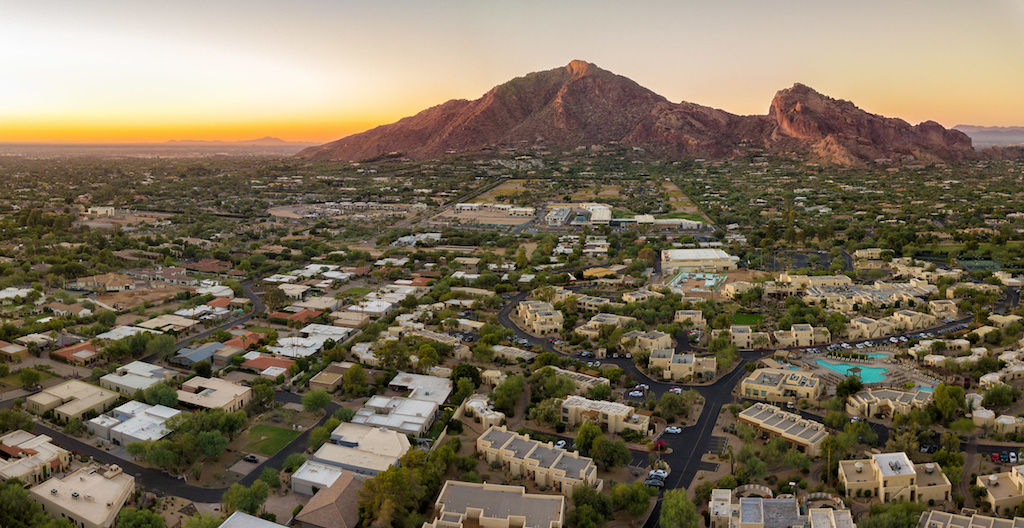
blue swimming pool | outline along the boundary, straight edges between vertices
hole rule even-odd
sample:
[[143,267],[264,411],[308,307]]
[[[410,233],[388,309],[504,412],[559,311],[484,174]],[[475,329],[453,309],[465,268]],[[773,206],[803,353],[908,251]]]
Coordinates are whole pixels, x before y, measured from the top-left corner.
[[821,366],[844,376],[850,375],[850,370],[856,368],[860,369],[859,378],[866,383],[878,383],[884,381],[887,368],[879,367],[871,367],[860,365],[854,365],[846,363],[834,363],[819,359],[814,362]]
[[880,359],[889,358],[888,354],[882,353],[874,353],[870,354],[867,354],[867,357],[873,359]]
[[922,391],[929,392],[933,392],[934,387],[930,386],[919,386],[918,388]]

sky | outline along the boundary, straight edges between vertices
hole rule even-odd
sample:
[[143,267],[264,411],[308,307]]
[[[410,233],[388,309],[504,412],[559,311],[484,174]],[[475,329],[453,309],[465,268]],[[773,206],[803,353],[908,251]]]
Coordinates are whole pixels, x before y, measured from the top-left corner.
[[917,122],[930,119],[945,124],[1024,126],[1024,0],[940,0],[780,1],[772,0],[638,1],[459,1],[177,0],[173,2],[101,0],[93,1],[7,0],[0,3],[0,142],[144,142],[176,139],[237,140],[271,136],[297,141],[327,141],[389,122],[452,98],[476,99],[494,85],[529,72],[560,67],[578,58],[627,77],[673,101],[687,100],[741,114],[765,114],[775,91],[801,81],[830,96],[851,100],[865,110]]

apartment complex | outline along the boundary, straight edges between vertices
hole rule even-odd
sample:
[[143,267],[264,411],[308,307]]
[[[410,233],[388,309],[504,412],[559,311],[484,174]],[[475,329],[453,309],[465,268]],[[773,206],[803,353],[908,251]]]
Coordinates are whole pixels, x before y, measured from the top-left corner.
[[517,317],[522,320],[530,332],[541,336],[557,334],[561,331],[564,320],[561,312],[557,310],[549,303],[538,301],[522,301],[517,305],[516,312]]
[[604,482],[597,478],[597,468],[593,460],[566,449],[557,449],[552,444],[533,440],[529,436],[506,430],[504,426],[491,426],[477,439],[476,449],[488,463],[498,463],[513,475],[521,475],[541,486],[547,487],[564,494],[571,494],[573,488],[581,483],[601,490]]
[[717,359],[713,356],[696,356],[691,353],[677,354],[674,349],[657,349],[650,353],[649,367],[660,369],[663,379],[675,381],[686,380],[693,378],[708,378],[713,377],[717,370]]
[[929,510],[922,514],[916,528],[1024,528],[1024,517],[1000,518],[978,514],[969,515],[950,513],[937,510]]
[[457,528],[468,527],[505,528],[561,528],[565,513],[565,498],[559,495],[530,494],[521,486],[513,486],[464,482],[449,480],[444,485],[435,503],[433,521],[424,523],[422,528]]
[[672,348],[673,346],[671,335],[655,330],[653,331],[633,331],[623,334],[622,339],[623,343],[634,339],[633,349],[650,352],[660,349]]
[[577,388],[577,393],[584,394],[592,388],[599,385],[610,385],[610,379],[567,370],[554,366],[547,366],[546,368],[551,368],[558,376],[565,376],[571,379]]
[[70,463],[70,453],[66,450],[51,443],[51,437],[44,435],[37,435],[21,430],[14,430],[0,437],[0,480],[6,480],[16,478],[29,485],[36,484],[48,478],[50,474],[66,470]]
[[740,383],[740,394],[745,398],[775,403],[790,402],[795,402],[803,399],[816,400],[820,398],[822,391],[822,384],[818,376],[808,371],[777,368],[760,368],[755,370]]
[[561,408],[562,420],[568,424],[573,425],[586,421],[607,425],[607,431],[614,434],[629,430],[633,430],[644,436],[649,435],[650,416],[636,413],[635,409],[627,405],[615,402],[592,400],[579,396],[569,396],[563,402]]
[[53,477],[30,489],[30,494],[33,500],[41,504],[44,510],[52,517],[69,519],[77,526],[84,528],[109,528],[113,526],[120,510],[134,491],[134,477],[125,473],[117,465],[103,466],[91,465],[80,469],[60,479]]
[[205,378],[196,376],[186,381],[177,392],[180,405],[197,408],[214,409],[222,409],[229,412],[233,412],[244,408],[252,399],[252,392],[251,388],[218,378]]
[[608,313],[598,313],[585,323],[575,329],[576,332],[591,339],[595,339],[599,337],[601,328],[606,326],[617,327],[622,327],[635,319],[631,317],[624,316]]
[[[731,343],[741,349],[751,349],[767,347],[770,343],[770,333],[759,331],[754,331],[749,325],[731,325],[728,332]],[[712,339],[719,337],[726,330],[712,330]]]
[[904,500],[912,502],[949,501],[951,494],[951,484],[936,463],[914,464],[904,452],[875,454],[868,459],[840,461],[838,475],[847,496],[861,495],[876,496],[883,502]]
[[796,414],[785,411],[765,403],[756,403],[742,412],[738,416],[739,420],[752,426],[755,430],[773,437],[781,437],[795,448],[813,457],[819,455],[821,443],[830,434],[823,424],[805,419]]
[[81,419],[89,411],[100,413],[111,407],[118,398],[117,393],[77,380],[70,380],[30,396],[26,400],[26,410],[39,416],[52,411],[55,418],[61,422],[66,422],[72,419]]

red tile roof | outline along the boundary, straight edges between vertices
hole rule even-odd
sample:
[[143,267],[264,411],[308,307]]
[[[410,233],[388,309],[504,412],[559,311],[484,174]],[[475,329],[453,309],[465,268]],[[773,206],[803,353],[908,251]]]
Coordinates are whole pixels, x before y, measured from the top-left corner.
[[227,297],[217,297],[206,303],[207,306],[218,308],[227,308],[231,303],[231,298]]
[[63,359],[68,362],[80,362],[86,360],[75,356],[76,353],[84,351],[92,352],[94,354],[99,354],[99,348],[89,342],[85,342],[67,347],[50,353],[51,356],[56,356]]

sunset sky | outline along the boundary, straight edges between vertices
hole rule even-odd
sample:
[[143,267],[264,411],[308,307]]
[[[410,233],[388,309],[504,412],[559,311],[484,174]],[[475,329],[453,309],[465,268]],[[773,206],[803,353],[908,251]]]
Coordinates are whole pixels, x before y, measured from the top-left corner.
[[631,2],[617,1],[341,1],[179,0],[172,2],[11,0],[0,5],[0,142],[57,142],[162,141],[172,139],[247,139],[270,135],[290,140],[327,141],[408,115],[451,98],[477,98],[492,86],[528,72],[559,67],[577,57],[626,76],[673,101],[686,100],[742,114],[765,114],[774,91],[801,81],[831,96],[851,100],[866,110],[917,122],[931,118],[943,124],[1024,125],[1024,0],[780,1],[763,0]]

